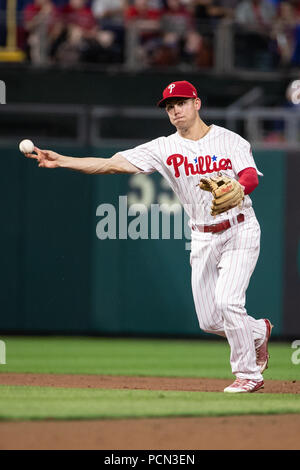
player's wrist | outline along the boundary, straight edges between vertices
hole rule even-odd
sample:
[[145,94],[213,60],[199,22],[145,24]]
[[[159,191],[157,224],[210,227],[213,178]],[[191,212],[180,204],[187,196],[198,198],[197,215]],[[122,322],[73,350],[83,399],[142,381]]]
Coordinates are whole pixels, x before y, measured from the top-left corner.
[[56,160],[58,167],[63,168],[68,168],[70,167],[68,163],[69,163],[70,157],[62,156],[64,155],[59,155],[58,159]]

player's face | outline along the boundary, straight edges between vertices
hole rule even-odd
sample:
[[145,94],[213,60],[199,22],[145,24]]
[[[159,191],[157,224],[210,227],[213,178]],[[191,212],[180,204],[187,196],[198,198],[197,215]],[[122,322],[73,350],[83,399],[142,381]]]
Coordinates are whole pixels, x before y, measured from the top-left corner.
[[166,102],[166,111],[169,117],[170,121],[176,128],[181,129],[186,129],[192,126],[197,118],[201,103],[199,98],[195,99],[191,98],[172,98]]

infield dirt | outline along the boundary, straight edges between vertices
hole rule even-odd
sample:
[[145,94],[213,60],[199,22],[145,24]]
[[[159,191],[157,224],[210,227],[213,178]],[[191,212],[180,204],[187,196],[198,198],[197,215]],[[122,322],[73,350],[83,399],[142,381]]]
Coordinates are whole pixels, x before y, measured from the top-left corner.
[[[0,449],[12,450],[58,450],[62,449],[71,450],[76,449],[87,450],[91,449],[114,450],[214,450],[218,449],[269,450],[295,450],[300,448],[299,440],[300,430],[300,415],[290,415],[246,416],[199,418],[183,418],[116,419],[59,421],[49,420],[34,422],[0,422]],[[0,373],[0,385],[23,385],[50,387],[121,389],[168,390],[222,392],[224,387],[229,384],[231,380],[182,378],[79,375]],[[300,381],[283,381],[267,380],[264,389],[256,393],[300,393]]]
[[[124,376],[94,375],[60,374],[42,374],[0,373],[0,384],[5,385],[16,385],[71,388],[90,388],[113,389],[130,389],[153,390],[170,390],[208,392],[223,392],[223,389],[235,379],[225,379],[184,378],[148,377]],[[289,393],[300,394],[300,381],[295,381],[265,380],[265,388],[256,393]]]

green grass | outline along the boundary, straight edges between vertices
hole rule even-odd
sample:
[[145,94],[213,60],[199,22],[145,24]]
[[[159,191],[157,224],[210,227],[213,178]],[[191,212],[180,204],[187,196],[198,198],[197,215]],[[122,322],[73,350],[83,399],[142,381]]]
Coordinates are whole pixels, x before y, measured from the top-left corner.
[[[79,374],[93,374],[182,377],[232,378],[229,361],[229,347],[226,341],[213,341],[112,339],[76,337],[69,338],[57,337],[7,337],[2,339],[6,343],[6,365],[0,365],[0,372]],[[166,391],[75,389],[52,388],[48,387],[0,386],[0,420],[69,419],[78,419],[179,416],[220,416],[250,414],[300,413],[300,396],[291,394],[265,394],[229,395],[222,393]],[[289,344],[270,343],[271,360],[270,367],[264,375],[266,379],[299,380],[300,365],[292,365],[291,356],[294,351]]]
[[[225,378],[232,378],[229,361],[229,347],[226,341],[184,340],[158,340],[112,339],[76,337],[69,338],[57,337],[2,337],[6,345],[6,365],[0,365],[0,372],[80,374],[134,375],[139,376],[190,377]],[[300,365],[294,365],[291,361],[291,356],[294,351],[289,344],[271,343],[269,350],[271,355],[270,366],[264,375],[266,379],[293,380],[300,380]]]
[[11,386],[0,386],[0,420],[7,420],[68,419],[123,418],[186,416],[220,416],[254,414],[300,413],[300,399],[295,395],[264,394],[228,395],[222,393],[162,391],[75,389]]

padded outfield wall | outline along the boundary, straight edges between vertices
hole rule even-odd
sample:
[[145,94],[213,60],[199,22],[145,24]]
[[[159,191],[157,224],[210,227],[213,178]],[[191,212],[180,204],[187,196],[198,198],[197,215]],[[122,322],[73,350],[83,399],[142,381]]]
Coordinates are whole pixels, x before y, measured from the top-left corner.
[[[39,169],[34,162],[22,158],[17,148],[1,148],[1,165],[2,217],[1,244],[2,250],[0,327],[2,332],[39,332],[80,334],[197,336],[203,334],[199,329],[193,302],[190,281],[191,272],[189,263],[188,236],[181,239],[162,239],[160,234],[156,239],[126,238],[119,226],[120,196],[127,197],[129,202],[152,204],[174,201],[172,193],[164,183],[159,174],[138,177],[122,175],[102,176],[89,176],[68,171]],[[300,223],[297,187],[287,183],[300,169],[299,154],[277,151],[257,151],[254,155],[258,168],[265,174],[252,197],[255,210],[262,229],[260,257],[247,292],[247,310],[254,317],[268,316],[275,325],[274,336],[295,337],[300,334],[299,298],[300,254],[299,247]],[[99,239],[99,223],[104,220],[104,204],[114,205],[116,212],[116,239]],[[72,155],[90,155],[109,156],[120,149],[56,148],[62,153]],[[127,226],[132,222],[133,228],[137,217],[128,215]],[[149,213],[148,228],[150,232],[151,222]]]

